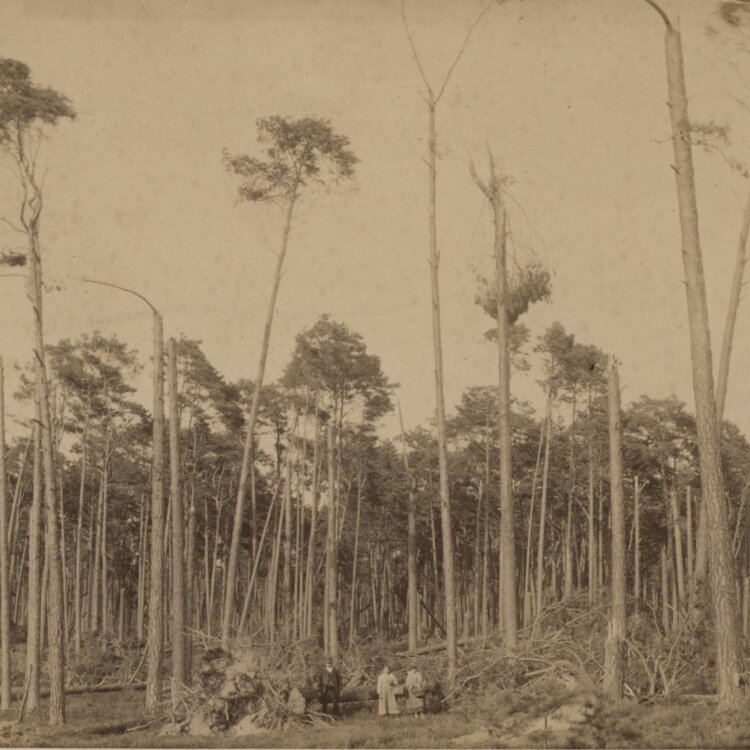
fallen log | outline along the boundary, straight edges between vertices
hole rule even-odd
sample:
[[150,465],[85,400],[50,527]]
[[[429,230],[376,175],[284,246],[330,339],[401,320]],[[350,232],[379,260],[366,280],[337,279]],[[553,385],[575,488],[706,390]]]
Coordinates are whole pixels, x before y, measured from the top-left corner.
[[[437,652],[447,648],[447,643],[440,643],[421,647],[410,651],[409,650],[396,653],[396,656],[414,656]],[[457,641],[457,646],[464,646],[484,640],[483,638],[480,637],[474,638],[461,639]]]
[[[131,683],[121,683],[97,685],[79,686],[80,685],[68,686],[65,689],[65,695],[71,695],[91,693],[96,693],[117,692],[125,690],[145,690],[146,682],[133,682]],[[24,695],[25,688],[21,687],[12,689],[12,698],[20,698]],[[48,687],[40,689],[40,697],[48,697],[50,692]]]

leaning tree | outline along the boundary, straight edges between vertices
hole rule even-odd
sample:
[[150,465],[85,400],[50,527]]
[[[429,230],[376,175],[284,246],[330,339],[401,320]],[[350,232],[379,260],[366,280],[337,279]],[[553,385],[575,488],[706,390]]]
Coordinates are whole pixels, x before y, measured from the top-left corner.
[[263,334],[253,397],[247,418],[245,442],[238,486],[229,557],[226,574],[224,609],[222,623],[222,645],[228,647],[235,600],[235,588],[247,483],[275,307],[295,209],[304,191],[312,186],[353,176],[357,158],[349,148],[349,139],[334,132],[329,121],[316,118],[295,119],[274,116],[257,120],[258,141],[266,146],[264,159],[246,155],[230,155],[225,149],[224,160],[227,169],[242,179],[238,189],[240,199],[255,202],[273,202],[282,209],[284,217],[281,244],[277,257]]

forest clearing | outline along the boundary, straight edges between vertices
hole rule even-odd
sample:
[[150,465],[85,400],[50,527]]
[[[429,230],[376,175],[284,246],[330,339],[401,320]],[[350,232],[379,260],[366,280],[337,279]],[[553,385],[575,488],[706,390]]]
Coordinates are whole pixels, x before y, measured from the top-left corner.
[[750,747],[750,441],[748,310],[742,300],[750,223],[748,147],[750,0],[558,0],[299,2],[14,0],[0,14],[6,32],[0,53],[0,280],[0,746],[166,747]]

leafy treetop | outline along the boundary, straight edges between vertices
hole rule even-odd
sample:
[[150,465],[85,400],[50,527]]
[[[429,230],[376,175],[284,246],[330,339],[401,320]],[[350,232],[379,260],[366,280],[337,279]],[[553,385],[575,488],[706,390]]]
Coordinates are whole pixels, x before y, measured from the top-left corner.
[[292,119],[279,116],[274,116],[257,120],[258,137],[259,143],[267,144],[265,160],[246,155],[231,155],[224,149],[224,162],[227,169],[244,179],[237,190],[241,198],[256,202],[263,201],[296,199],[299,189],[312,181],[322,185],[326,180],[321,175],[324,166],[328,167],[330,180],[335,180],[352,177],[358,159],[348,147],[350,142],[346,137],[335,133],[328,120],[313,118]]
[[6,142],[26,130],[35,123],[53,125],[61,118],[74,118],[76,114],[72,108],[70,101],[63,95],[50,88],[45,88],[34,85],[31,80],[29,67],[25,63],[7,58],[0,58],[0,140]]

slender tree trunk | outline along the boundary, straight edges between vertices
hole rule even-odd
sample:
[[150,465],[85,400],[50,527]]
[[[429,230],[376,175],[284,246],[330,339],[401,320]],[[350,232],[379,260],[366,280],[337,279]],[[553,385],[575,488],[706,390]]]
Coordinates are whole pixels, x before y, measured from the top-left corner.
[[281,486],[281,478],[277,484],[269,506],[260,539],[257,545],[256,553],[254,558],[253,565],[246,592],[237,632],[242,633],[248,612],[252,594],[253,594],[257,572],[262,554],[264,541],[275,506],[277,497]]
[[[108,466],[109,460],[109,451],[107,446],[104,462],[102,486],[103,486],[102,495],[101,550],[101,635],[102,639],[108,635],[110,625],[108,616],[109,592],[107,564],[107,529],[108,507],[108,494],[109,472]],[[104,640],[102,640],[102,649],[106,648]]]
[[613,702],[620,703],[623,697],[626,624],[625,581],[625,536],[623,470],[622,456],[619,379],[616,367],[610,357],[608,383],[609,405],[609,432],[611,511],[611,595],[612,599],[611,614],[605,648],[604,691]]
[[666,25],[665,40],[670,116],[673,136],[674,164],[682,238],[682,253],[690,330],[691,352],[702,491],[706,509],[709,545],[711,586],[716,632],[717,664],[717,691],[720,709],[737,707],[741,696],[740,677],[744,670],[739,632],[739,621],[735,593],[735,571],[726,524],[716,402],[714,392],[711,346],[693,170],[688,110],[680,32],[669,20],[653,0],[648,0],[650,5],[659,11]]
[[26,662],[25,690],[26,694],[25,708],[32,713],[37,711],[39,703],[41,640],[41,556],[42,498],[43,493],[40,417],[40,406],[37,398],[35,405],[36,419],[33,431],[34,450],[33,471],[32,504],[29,517],[29,553],[27,625]]
[[537,565],[536,595],[537,599],[536,610],[536,620],[541,616],[543,608],[543,593],[545,558],[544,553],[545,531],[548,478],[549,473],[551,428],[552,422],[551,416],[552,404],[552,386],[550,377],[545,420],[545,447],[542,477],[542,485],[540,505],[539,535],[538,542]]
[[668,633],[670,629],[670,602],[668,564],[668,558],[666,546],[662,545],[660,552],[661,591],[662,599],[662,627],[665,633]]
[[148,497],[142,493],[142,519],[141,523],[140,566],[140,574],[138,594],[137,633],[137,638],[140,645],[143,641],[146,589],[146,583],[148,572],[147,557],[148,543],[147,545],[149,525],[148,523],[149,513]]
[[[56,476],[52,422],[46,366],[43,327],[43,302],[41,256],[39,247],[38,226],[39,214],[36,210],[29,226],[29,252],[30,268],[29,291],[33,309],[35,337],[36,385],[41,411],[41,427],[43,455],[45,498],[45,547],[49,562],[49,576],[47,610],[48,670],[50,686],[49,709],[49,724],[53,726],[65,722],[65,699],[64,686],[65,664],[65,635],[63,627],[64,598],[58,524]],[[41,196],[37,191],[32,200],[38,200],[38,211],[41,212]]]
[[[359,545],[360,519],[361,515],[362,483],[361,468],[358,476],[357,497],[357,505],[355,529],[355,535],[352,562],[351,597],[349,624],[349,644],[354,646],[354,640],[356,631],[355,616],[355,607],[357,591],[357,576]],[[410,607],[409,612],[409,649],[412,650],[412,612]],[[411,586],[411,570],[407,573],[410,577],[408,582]],[[411,533],[411,524],[409,527],[409,533]],[[409,565],[412,559],[409,556]],[[416,645],[416,635],[414,641]],[[410,556],[411,551],[407,552]]]
[[682,537],[680,525],[680,513],[679,513],[677,492],[674,489],[669,492],[674,538],[676,580],[678,596],[678,604],[681,609],[685,606],[686,594],[684,579],[684,570],[682,542]]
[[[534,472],[532,480],[532,486],[530,502],[524,574],[524,627],[528,626],[532,616],[533,585],[531,578],[532,541],[533,521],[533,516],[535,501],[536,491],[544,441],[545,425],[543,424],[540,430],[539,440]],[[488,471],[488,456],[486,456],[486,474]]]
[[9,540],[8,528],[7,485],[5,454],[5,393],[3,360],[0,356],[0,712],[10,709],[11,697],[10,608],[10,585],[8,548]]
[[[588,553],[588,600],[590,604],[594,603],[598,597],[596,563],[595,506],[594,477],[594,457],[592,437],[589,433],[588,442]],[[591,399],[589,395],[589,419],[591,416]]]
[[286,637],[290,636],[292,597],[291,584],[292,580],[291,571],[292,556],[291,552],[292,538],[292,523],[291,460],[287,460],[285,468],[284,499],[283,562],[283,631]]
[[517,643],[517,599],[514,515],[512,489],[511,391],[510,386],[510,370],[509,293],[506,246],[506,213],[502,198],[502,186],[491,154],[489,160],[490,175],[487,184],[483,183],[472,169],[472,175],[475,182],[485,195],[490,203],[493,212],[498,358],[498,380],[497,399],[500,463],[500,478],[501,546],[503,550],[503,576],[501,580],[503,624],[506,645],[512,649]]
[[164,616],[163,611],[164,558],[163,547],[164,543],[163,454],[164,409],[163,404],[163,325],[161,316],[154,310],[153,317],[154,339],[153,372],[153,403],[152,459],[151,545],[150,556],[149,612],[147,654],[146,708],[151,715],[156,712],[161,696],[161,668],[163,649]]
[[335,484],[333,424],[329,421],[327,429],[328,494],[329,504],[327,515],[326,562],[325,608],[328,614],[325,642],[325,655],[336,659],[338,652],[338,634],[337,611],[338,606],[337,585],[336,522],[336,505]]
[[[195,459],[188,516],[187,542],[185,555],[186,583],[185,610],[185,663],[184,674],[185,684],[189,686],[192,682],[193,647],[191,631],[197,625],[194,617],[197,589],[195,577],[195,550],[196,528],[195,484],[196,480],[195,473]],[[195,439],[193,453],[195,457]]]
[[87,415],[81,437],[81,465],[76,540],[75,577],[74,608],[74,647],[76,654],[80,653],[82,633],[81,591],[82,578],[83,514],[84,516],[86,467],[87,449],[86,442],[88,419]]
[[693,533],[693,494],[689,484],[685,494],[685,499],[687,535],[687,567],[688,581],[687,585],[688,597],[692,605],[693,588],[695,580],[694,576]]
[[570,598],[573,593],[573,560],[572,537],[573,510],[575,487],[575,436],[576,414],[576,392],[574,388],[572,404],[572,418],[569,433],[570,437],[569,456],[569,474],[568,491],[564,537],[564,598]]
[[313,467],[311,501],[311,516],[306,565],[306,612],[307,616],[306,629],[306,636],[311,638],[313,631],[313,598],[315,583],[315,552],[317,517],[318,504],[317,499],[319,467],[319,395],[316,390],[315,397],[315,407],[313,450]]
[[436,102],[432,90],[428,90],[429,124],[428,155],[429,183],[429,216],[432,319],[435,377],[437,429],[438,444],[443,565],[443,579],[447,665],[447,684],[452,687],[455,680],[457,665],[456,610],[453,541],[448,465],[442,346],[439,292],[439,256],[437,244],[436,207],[436,169],[437,151],[435,118]]
[[641,486],[639,482],[639,478],[636,474],[634,477],[634,533],[635,537],[634,544],[634,594],[636,611],[638,611],[641,595],[641,574],[640,551],[640,496]]
[[[402,416],[399,402],[398,408],[402,445],[404,468],[409,488],[408,500],[407,557],[407,609],[408,631],[408,650],[415,650],[419,644],[419,613],[417,567],[417,506],[416,481],[411,473],[408,458]],[[358,495],[358,525],[359,523],[359,493]]]
[[484,491],[484,486],[483,479],[480,479],[478,484],[477,501],[475,513],[474,543],[473,554],[473,583],[470,584],[473,602],[473,633],[469,634],[464,634],[468,637],[473,636],[478,638],[480,630],[481,590],[482,583],[480,549],[481,551],[482,507],[482,499]]
[[172,511],[171,568],[172,589],[171,594],[171,624],[173,689],[179,696],[186,681],[185,672],[185,594],[184,571],[184,516],[182,499],[180,469],[180,431],[177,385],[177,360],[175,340],[170,337],[168,345],[169,421],[170,464],[170,502]]
[[287,204],[285,222],[282,237],[281,247],[277,260],[262,341],[260,357],[250,410],[247,420],[246,435],[241,466],[226,576],[224,609],[223,614],[221,639],[223,648],[229,648],[230,630],[235,607],[235,597],[236,579],[244,512],[244,507],[247,481],[258,413],[277,295],[281,279],[283,264],[287,250],[297,192],[295,187]]

